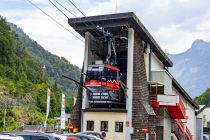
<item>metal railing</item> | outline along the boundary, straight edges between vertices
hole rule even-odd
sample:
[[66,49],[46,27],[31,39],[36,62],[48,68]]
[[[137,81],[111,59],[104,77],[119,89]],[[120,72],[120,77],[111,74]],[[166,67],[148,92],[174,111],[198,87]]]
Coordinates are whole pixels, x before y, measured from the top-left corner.
[[188,140],[192,140],[192,135],[188,128],[186,126],[186,132],[187,138]]
[[181,110],[183,113],[183,114],[187,113],[184,111],[186,110],[184,105],[181,99],[180,98],[179,96],[179,105],[180,103]]

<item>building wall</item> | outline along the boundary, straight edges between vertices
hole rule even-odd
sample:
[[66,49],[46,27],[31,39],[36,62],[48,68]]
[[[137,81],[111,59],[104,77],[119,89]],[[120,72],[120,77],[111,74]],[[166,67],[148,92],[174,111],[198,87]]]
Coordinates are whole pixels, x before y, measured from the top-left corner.
[[188,117],[186,126],[187,126],[193,136],[193,140],[196,140],[196,119],[194,106],[193,108],[192,105],[187,102],[187,110],[186,114]]
[[[163,64],[156,56],[152,51],[151,53],[151,71],[155,71],[164,70],[164,65]],[[147,75],[148,77],[148,73],[149,71],[148,72],[149,67],[148,60],[149,58],[147,57],[149,57],[145,51],[144,55],[145,65]]]
[[[94,131],[101,133],[100,129],[101,121],[108,121],[108,132],[106,132],[106,139],[104,140],[125,140],[126,121],[126,113],[110,112],[83,112],[83,131],[86,131],[87,124],[87,120],[94,121]],[[115,132],[115,122],[123,122],[123,132]]]
[[196,138],[196,122],[195,109],[180,93],[173,87],[172,89],[173,93],[177,94],[181,99],[186,109],[186,116],[188,116],[188,119],[184,120],[181,121],[186,122],[186,125],[190,131],[193,136],[193,140],[197,139]]
[[[73,123],[73,127],[78,129],[78,131],[81,131],[82,113],[81,114],[82,104],[82,96],[83,88],[80,86],[78,89],[77,95],[77,99],[71,113],[71,120],[70,118],[72,125]],[[83,83],[83,75],[81,75],[80,78],[80,83]],[[83,71],[83,68],[82,69]]]
[[169,115],[168,115],[166,111],[164,111],[164,131],[163,129],[164,136],[164,140],[168,140],[171,139],[171,127],[172,129],[171,124],[171,119]]
[[146,134],[142,131],[145,126],[148,130],[149,135],[149,139],[151,140],[155,139],[154,130],[155,132],[155,121],[156,123],[155,117],[151,119],[149,114],[154,114],[154,109],[150,106],[148,98],[149,98],[149,94],[148,87],[146,71],[145,65],[144,54],[144,48],[142,45],[142,41],[136,33],[135,32],[134,39],[134,53],[133,72],[133,100],[132,107],[133,105],[132,116],[132,125],[134,129],[134,134],[133,132],[132,139],[135,140],[145,140],[146,138]]
[[154,53],[152,53],[151,60],[151,70],[155,71],[156,70],[164,70],[164,66],[162,62],[158,59]]
[[210,107],[206,107],[203,111],[203,115],[204,125],[203,123],[204,127],[207,127],[207,122],[210,122]]

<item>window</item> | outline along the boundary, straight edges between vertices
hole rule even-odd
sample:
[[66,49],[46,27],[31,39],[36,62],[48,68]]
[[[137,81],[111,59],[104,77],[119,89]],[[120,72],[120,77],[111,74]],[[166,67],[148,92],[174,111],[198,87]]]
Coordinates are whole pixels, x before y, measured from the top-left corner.
[[210,122],[207,122],[207,127],[210,127]]
[[32,136],[25,135],[21,135],[19,136],[23,137],[24,140],[32,140]]
[[33,140],[49,140],[49,138],[45,136],[33,136]]
[[94,121],[87,121],[87,129],[86,127],[87,131],[94,131]]
[[60,138],[56,137],[53,138],[56,140],[62,140]]
[[108,131],[108,121],[101,121],[101,131]]
[[123,122],[115,122],[115,132],[123,132]]

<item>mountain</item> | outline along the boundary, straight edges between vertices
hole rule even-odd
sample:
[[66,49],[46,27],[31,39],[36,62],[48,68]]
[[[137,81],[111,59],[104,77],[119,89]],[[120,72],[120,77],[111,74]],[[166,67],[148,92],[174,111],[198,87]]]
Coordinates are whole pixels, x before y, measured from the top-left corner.
[[200,95],[202,93],[208,88],[210,87],[210,75],[209,73],[210,69],[210,65],[209,61],[210,57],[210,42],[206,42],[202,40],[196,40],[192,43],[191,48],[190,48],[186,51],[182,53],[178,54],[169,55],[169,56],[174,63],[174,66],[169,70],[172,74],[180,83],[186,90],[190,95],[191,97],[195,97]]
[[6,109],[6,130],[12,130],[16,129],[20,127],[24,124],[32,124],[34,125],[40,122],[43,122],[45,118],[46,102],[47,88],[50,88],[53,94],[51,96],[50,118],[60,115],[60,110],[61,102],[60,104],[61,96],[61,91],[56,83],[51,83],[49,79],[47,74],[43,71],[43,67],[41,62],[32,55],[30,53],[26,48],[25,44],[24,44],[16,33],[10,29],[5,19],[0,18],[0,119],[0,131],[4,130],[3,129],[3,116]]
[[62,91],[68,95],[76,95],[77,90],[77,86],[72,82],[67,79],[65,79],[61,76],[64,75],[68,76],[76,80],[79,80],[80,75],[81,71],[77,66],[73,65],[63,57],[59,57],[51,53],[46,50],[40,45],[35,41],[30,38],[22,29],[17,27],[16,25],[12,23],[8,23],[13,31],[15,31],[18,35],[23,44],[32,55],[39,60],[46,69],[46,72],[52,83],[57,82]]

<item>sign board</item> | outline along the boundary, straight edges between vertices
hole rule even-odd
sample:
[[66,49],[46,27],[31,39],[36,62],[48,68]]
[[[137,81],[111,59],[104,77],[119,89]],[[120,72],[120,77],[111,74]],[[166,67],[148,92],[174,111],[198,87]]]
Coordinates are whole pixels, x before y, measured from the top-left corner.
[[44,125],[45,129],[46,128],[48,116],[49,116],[50,105],[50,101],[51,91],[49,88],[47,91],[47,99],[46,112],[46,117]]
[[106,137],[106,133],[105,132],[101,132],[103,133],[101,134],[104,139]]
[[62,93],[61,107],[61,120],[60,118],[61,129],[65,129],[65,94]]
[[126,127],[129,127],[129,121],[126,121]]
[[146,127],[142,128],[142,131],[145,133],[149,132],[148,131],[148,129],[149,128]]
[[68,127],[70,130],[73,130],[74,128],[72,124],[70,123]]

